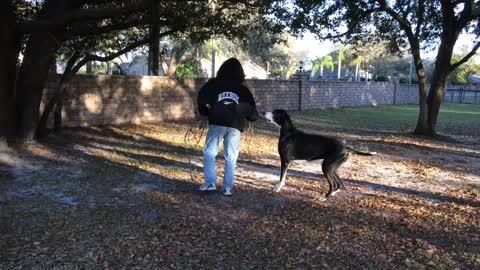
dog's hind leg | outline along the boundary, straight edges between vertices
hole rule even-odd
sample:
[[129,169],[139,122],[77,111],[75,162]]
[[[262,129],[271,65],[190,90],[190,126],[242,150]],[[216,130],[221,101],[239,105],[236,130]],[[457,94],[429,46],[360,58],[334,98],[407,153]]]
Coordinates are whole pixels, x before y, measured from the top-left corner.
[[283,187],[285,183],[287,170],[288,168],[289,163],[285,161],[282,161],[281,163],[281,167],[280,182],[274,190],[274,192],[280,192],[280,191]]
[[343,180],[339,177],[337,171],[339,167],[341,167],[342,164],[346,162],[348,155],[348,153],[343,155],[338,159],[336,160],[334,164],[335,166],[333,174],[334,177],[336,182],[337,182],[338,189],[333,192],[332,195],[333,195],[336,193],[341,189],[346,190]]
[[334,174],[335,168],[334,164],[335,160],[329,160],[327,159],[323,161],[322,166],[322,170],[327,181],[329,185],[329,189],[325,196],[326,200],[332,193],[338,189],[337,182],[336,182]]

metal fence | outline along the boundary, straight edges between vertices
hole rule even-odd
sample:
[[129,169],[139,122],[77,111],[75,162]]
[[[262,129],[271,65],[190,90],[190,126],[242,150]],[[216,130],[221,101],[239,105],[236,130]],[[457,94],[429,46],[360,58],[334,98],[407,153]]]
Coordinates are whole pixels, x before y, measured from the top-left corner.
[[444,101],[447,102],[455,103],[476,104],[480,104],[480,90],[467,89],[461,88],[447,88],[444,95]]

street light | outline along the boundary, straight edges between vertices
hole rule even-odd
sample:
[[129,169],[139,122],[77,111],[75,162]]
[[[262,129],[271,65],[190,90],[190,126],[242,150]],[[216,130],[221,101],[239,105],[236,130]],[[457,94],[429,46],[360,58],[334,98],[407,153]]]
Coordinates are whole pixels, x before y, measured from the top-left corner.
[[371,75],[373,68],[373,66],[372,65],[368,65],[366,68],[366,76],[365,81],[368,82],[369,78],[372,74]]
[[299,65],[300,75],[302,72],[302,70],[304,66],[304,62],[303,61],[299,61]]

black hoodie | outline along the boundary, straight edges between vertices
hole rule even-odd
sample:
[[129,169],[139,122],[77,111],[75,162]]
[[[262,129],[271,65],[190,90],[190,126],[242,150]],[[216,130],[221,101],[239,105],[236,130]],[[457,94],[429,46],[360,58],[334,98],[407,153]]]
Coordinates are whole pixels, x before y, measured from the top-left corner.
[[201,88],[197,98],[198,110],[201,115],[208,116],[209,124],[236,128],[242,132],[245,128],[247,120],[252,122],[258,120],[258,113],[254,99],[249,89],[242,84],[245,76],[240,62],[234,58],[230,58],[221,65],[216,78],[210,80]]

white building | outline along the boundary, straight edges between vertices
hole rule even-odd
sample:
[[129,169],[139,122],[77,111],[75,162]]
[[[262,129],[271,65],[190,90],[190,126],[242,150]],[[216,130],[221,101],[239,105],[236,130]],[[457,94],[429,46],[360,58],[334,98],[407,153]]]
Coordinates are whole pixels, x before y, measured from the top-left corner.
[[[241,63],[244,70],[245,75],[246,79],[268,79],[267,71],[263,68],[257,64],[250,60],[239,60]],[[204,73],[208,78],[212,77],[212,61],[204,58],[201,61],[201,67]],[[225,62],[228,58],[224,56],[216,56],[215,67],[216,73],[223,62]]]
[[[128,64],[128,68],[125,69],[126,63],[121,66],[126,75],[134,76],[141,75],[148,75],[148,56],[135,56],[132,61],[132,62]],[[246,79],[267,79],[267,71],[263,68],[250,60],[240,60],[245,73]],[[211,71],[212,64],[210,60],[204,58],[200,60],[201,65],[202,73],[201,77],[212,77]],[[217,72],[222,63],[228,59],[227,57],[223,56],[217,56],[216,59],[215,68],[216,72]],[[163,75],[163,71],[161,67],[159,71],[161,77]]]

